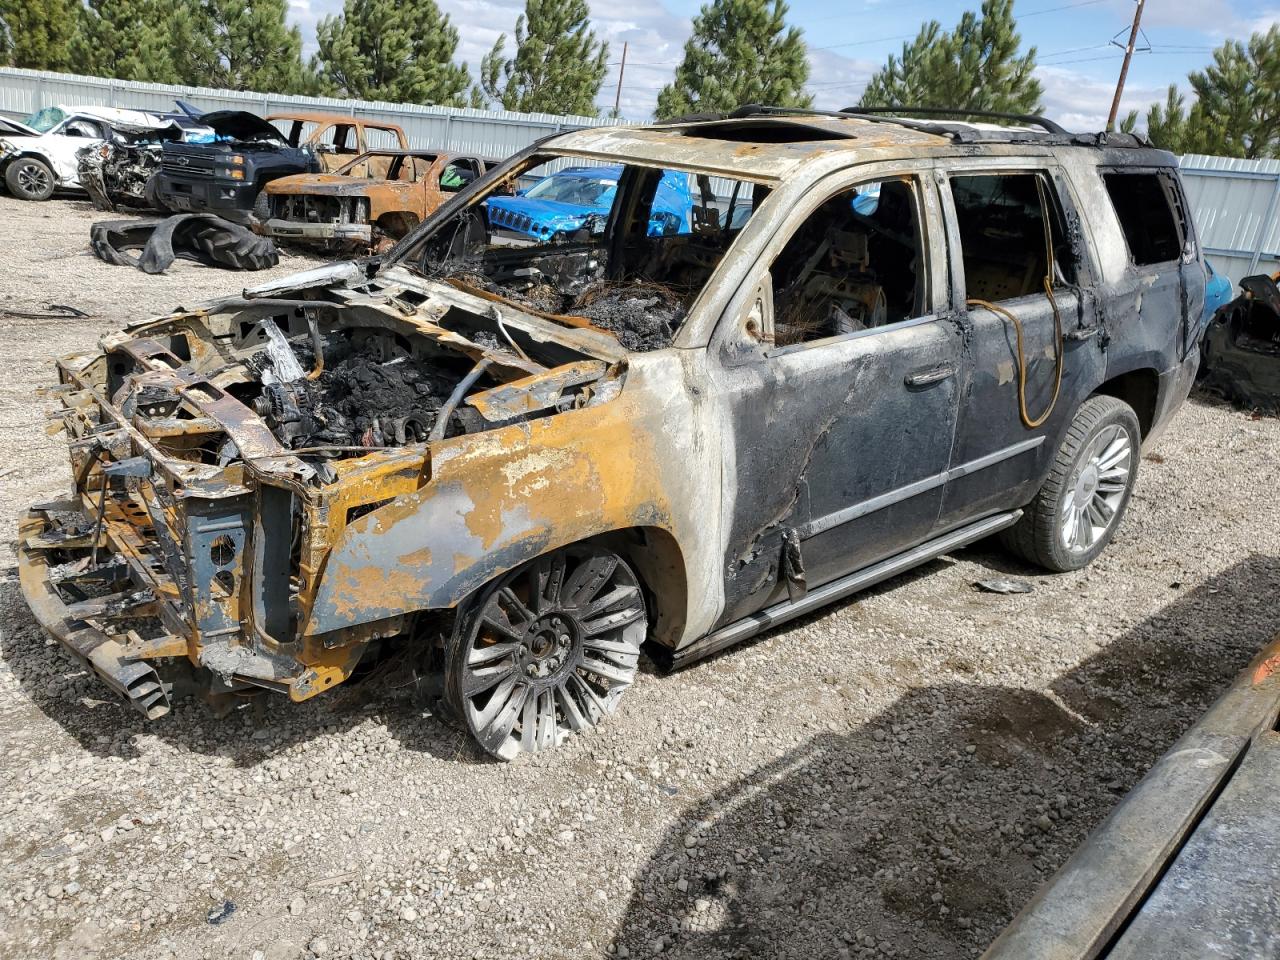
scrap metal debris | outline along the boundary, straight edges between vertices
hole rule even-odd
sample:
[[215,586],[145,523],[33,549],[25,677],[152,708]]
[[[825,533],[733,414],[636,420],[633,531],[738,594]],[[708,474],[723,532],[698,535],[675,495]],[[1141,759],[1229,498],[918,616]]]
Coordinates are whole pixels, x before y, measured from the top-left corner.
[[207,916],[207,922],[211,925],[218,925],[226,921],[236,911],[236,905],[234,901],[228,900],[224,900],[221,905],[208,911]]
[[1215,313],[1204,335],[1201,347],[1200,375],[1202,386],[1234,403],[1268,412],[1280,412],[1280,292],[1273,277],[1265,275],[1245,277],[1240,283],[1242,294]]
[[95,254],[107,263],[136,267],[149,274],[162,273],[178,258],[231,269],[256,271],[275,266],[279,261],[278,253],[271,239],[258,236],[247,228],[210,214],[180,214],[171,217],[99,222],[91,226],[91,246]]
[[43,311],[23,311],[10,308],[0,308],[0,315],[20,319],[67,319],[88,318],[92,315],[70,305],[46,303]]
[[975,585],[980,591],[1001,594],[1023,594],[1032,592],[1033,588],[1028,581],[1003,578],[994,578],[976,582]]

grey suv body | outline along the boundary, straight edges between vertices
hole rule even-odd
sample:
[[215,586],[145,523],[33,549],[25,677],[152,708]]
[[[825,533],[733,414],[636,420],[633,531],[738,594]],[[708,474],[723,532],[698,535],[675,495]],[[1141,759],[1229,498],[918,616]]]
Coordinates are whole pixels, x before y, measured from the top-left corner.
[[[681,665],[957,547],[997,533],[1022,557],[1057,571],[1086,565],[1116,531],[1135,481],[1141,456],[1186,397],[1195,367],[1205,272],[1173,159],[1130,138],[901,118],[761,112],[718,121],[573,131],[538,143],[456,195],[382,260],[339,265],[138,326],[59,366],[77,486],[73,499],[35,509],[23,526],[22,586],[41,621],[152,716],[168,708],[166,665],[182,664],[218,694],[274,689],[303,700],[345,680],[359,663],[409,645],[444,681],[445,699],[483,748],[501,757],[546,747],[610,714],[634,676],[642,640],[658,659]],[[609,213],[542,240],[514,240],[488,223],[487,200],[548,169],[594,162],[623,166]],[[649,228],[659,186],[674,173],[687,176],[695,203],[687,229],[655,236]],[[80,601],[89,552],[119,580],[111,603]],[[157,618],[152,637],[120,632],[143,612]]]

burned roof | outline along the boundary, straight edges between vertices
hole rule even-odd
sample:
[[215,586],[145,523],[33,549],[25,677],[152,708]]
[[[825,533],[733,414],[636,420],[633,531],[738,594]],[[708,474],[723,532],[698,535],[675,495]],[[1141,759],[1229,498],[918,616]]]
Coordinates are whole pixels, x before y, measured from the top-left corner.
[[592,159],[678,167],[763,183],[777,183],[816,158],[846,156],[850,162],[895,157],[906,153],[945,152],[960,144],[1026,144],[1048,146],[1143,148],[1150,145],[1133,135],[1111,133],[1073,134],[1040,117],[1009,118],[1017,123],[974,122],[951,117],[949,111],[919,111],[924,115],[862,115],[850,112],[789,110],[777,108],[744,108],[726,117],[710,116],[645,126],[615,126],[580,129],[555,138],[549,145],[558,153]]
[[950,139],[904,126],[854,118],[798,115],[794,117],[760,117],[692,122],[658,126],[615,126],[580,129],[557,138],[549,144],[558,153],[597,160],[643,162],[730,175],[741,179],[764,183],[779,182],[805,162],[823,154],[892,149],[937,148],[949,145]]

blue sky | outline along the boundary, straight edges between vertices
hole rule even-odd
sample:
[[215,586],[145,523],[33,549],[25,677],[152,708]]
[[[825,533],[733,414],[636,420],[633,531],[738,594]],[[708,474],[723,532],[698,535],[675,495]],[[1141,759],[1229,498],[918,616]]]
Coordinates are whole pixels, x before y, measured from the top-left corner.
[[[1133,0],[1017,0],[1015,8],[1024,47],[1036,46],[1047,114],[1073,130],[1099,129],[1104,125],[1123,53],[1111,40],[1124,42],[1133,13]],[[870,74],[931,18],[950,29],[965,10],[978,7],[981,0],[852,0],[841,7],[815,0],[793,0],[788,20],[802,30],[810,50],[810,88],[819,107],[838,108],[856,103]],[[1209,63],[1212,49],[1230,37],[1243,38],[1280,20],[1280,0],[1269,3],[1240,0],[1147,0],[1142,24],[1151,49],[1134,56],[1121,109],[1144,109],[1173,82],[1184,86],[1187,73]],[[596,33],[610,41],[612,65],[599,101],[603,109],[612,108],[623,41],[630,43],[622,97],[622,114],[631,119],[649,118],[659,89],[670,79],[700,4],[697,0],[667,0],[663,3],[632,0],[589,0]],[[458,56],[474,69],[500,32],[511,33],[524,0],[438,0],[461,34]],[[341,0],[290,0],[291,18],[302,26],[307,52],[314,52],[314,26],[319,17],[341,9]]]

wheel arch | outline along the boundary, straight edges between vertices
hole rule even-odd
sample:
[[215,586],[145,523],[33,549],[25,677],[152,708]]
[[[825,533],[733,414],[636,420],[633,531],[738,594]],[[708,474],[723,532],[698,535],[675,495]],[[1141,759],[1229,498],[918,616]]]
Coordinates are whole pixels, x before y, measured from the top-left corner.
[[1154,368],[1140,367],[1112,377],[1098,386],[1092,395],[1102,395],[1111,396],[1124,402],[1132,408],[1137,416],[1142,437],[1145,440],[1152,430],[1158,405],[1159,385],[1159,374]]
[[416,214],[410,211],[392,210],[378,214],[373,224],[393,239],[402,237],[417,226],[420,221]]
[[500,571],[456,602],[454,610],[461,608],[470,600],[482,594],[495,581],[513,570],[560,550],[596,546],[612,551],[628,563],[640,581],[650,618],[650,639],[664,647],[673,648],[682,636],[687,618],[688,581],[684,555],[675,537],[667,530],[658,526],[635,526],[605,532],[558,545]]

